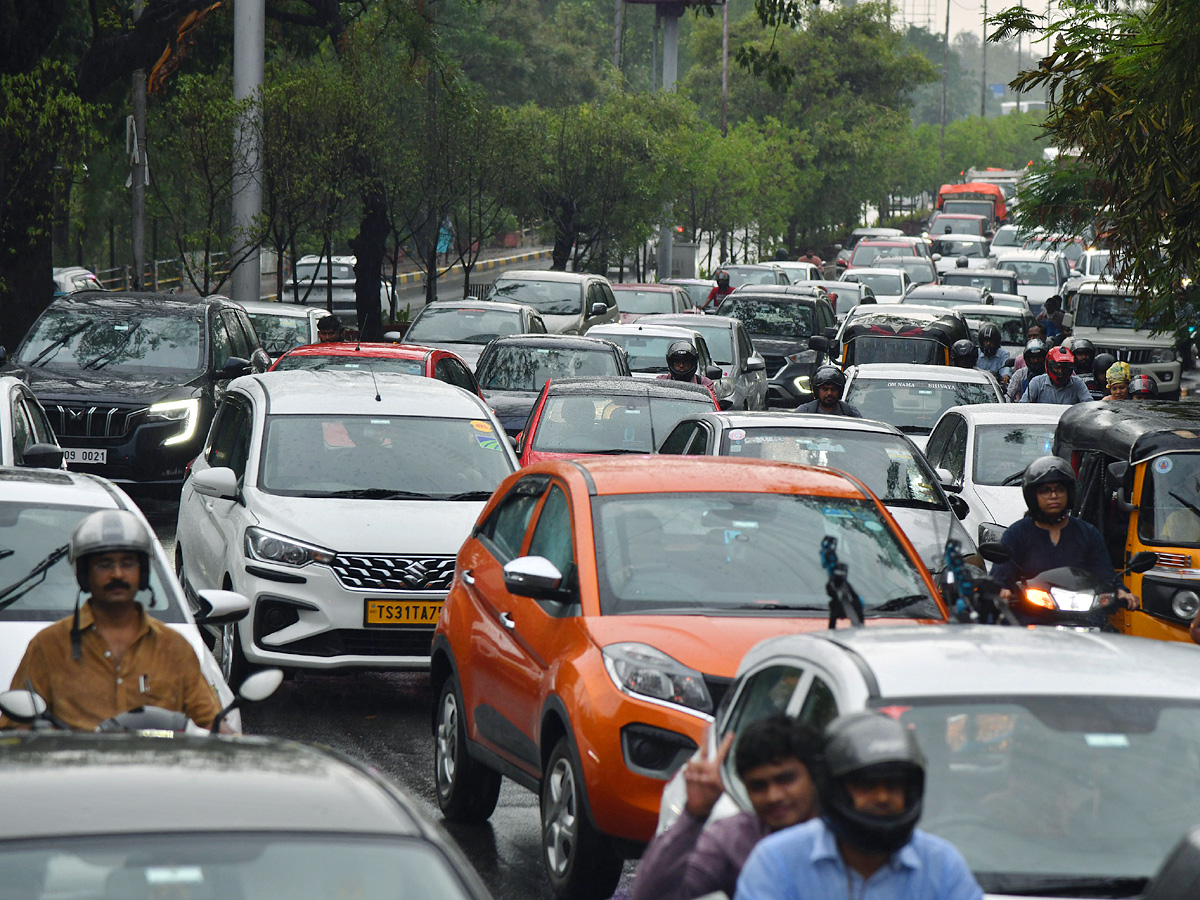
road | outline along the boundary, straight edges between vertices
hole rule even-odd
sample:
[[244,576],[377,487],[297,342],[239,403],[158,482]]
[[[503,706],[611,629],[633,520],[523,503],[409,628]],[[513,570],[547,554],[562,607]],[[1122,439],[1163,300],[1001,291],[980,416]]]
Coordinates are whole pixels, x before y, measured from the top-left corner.
[[[433,777],[432,701],[428,676],[424,673],[363,673],[331,676],[302,674],[286,681],[271,699],[242,711],[245,732],[326,745],[376,769],[420,802],[433,819],[442,823],[498,900],[554,900],[541,863],[538,801],[533,793],[506,780],[495,812],[487,825],[465,826],[443,822],[437,808]],[[170,559],[174,559],[177,504],[148,502],[142,505]],[[628,897],[634,864],[629,862],[615,897]]]
[[[397,290],[397,310],[408,310],[411,319],[425,306],[425,284],[419,281],[400,285]],[[471,284],[486,284],[492,282],[500,272],[506,269],[548,269],[551,265],[548,257],[540,260],[513,262],[482,270],[477,267],[472,273]],[[438,300],[454,300],[462,297],[464,277],[461,272],[452,272],[438,278]],[[510,251],[514,256],[525,253],[537,248]]]

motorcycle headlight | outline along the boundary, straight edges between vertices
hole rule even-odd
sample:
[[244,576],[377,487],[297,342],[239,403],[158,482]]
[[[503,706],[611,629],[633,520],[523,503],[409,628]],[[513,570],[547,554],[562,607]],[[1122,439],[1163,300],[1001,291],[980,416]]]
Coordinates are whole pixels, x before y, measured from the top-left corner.
[[683,665],[661,651],[649,645],[633,642],[623,642],[603,647],[602,654],[606,668],[615,685],[623,692],[631,695],[646,697],[709,714],[713,711],[712,701],[702,674]]
[[1152,363],[1160,363],[1173,362],[1176,358],[1176,354],[1173,349],[1165,348],[1153,349],[1150,358]]
[[147,415],[150,420],[161,421],[179,422],[181,426],[180,431],[175,435],[163,442],[164,447],[185,442],[192,438],[196,432],[199,414],[199,400],[194,398],[183,400],[163,402],[153,404],[149,407]]
[[806,375],[794,377],[793,382],[795,387],[799,392],[808,394],[812,393],[811,382],[810,376]]
[[297,567],[302,567],[311,563],[331,565],[336,555],[330,551],[255,527],[249,527],[245,533],[245,551],[247,556],[254,559],[275,564]]

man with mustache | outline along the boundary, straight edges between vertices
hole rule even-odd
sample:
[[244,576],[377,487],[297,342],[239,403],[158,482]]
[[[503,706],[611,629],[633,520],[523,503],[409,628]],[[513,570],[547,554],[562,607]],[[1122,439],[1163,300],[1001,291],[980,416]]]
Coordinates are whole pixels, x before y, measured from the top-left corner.
[[45,628],[32,639],[13,678],[12,689],[24,689],[28,684],[46,700],[50,713],[72,729],[90,731],[109,718],[145,705],[184,713],[199,726],[210,727],[220,708],[215,690],[203,677],[195,651],[184,637],[148,614],[137,598],[140,591],[149,591],[150,605],[155,604],[150,582],[151,536],[139,518],[127,510],[104,510],[85,517],[73,533],[69,555],[81,592],[90,596],[81,606],[77,597],[74,614]]

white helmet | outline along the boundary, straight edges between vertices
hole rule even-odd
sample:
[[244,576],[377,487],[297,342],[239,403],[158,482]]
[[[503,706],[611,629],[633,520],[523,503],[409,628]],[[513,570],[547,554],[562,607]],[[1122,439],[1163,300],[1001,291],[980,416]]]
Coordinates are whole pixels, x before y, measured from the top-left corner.
[[135,552],[139,557],[141,579],[137,590],[144,590],[150,587],[149,561],[153,546],[151,535],[138,517],[132,512],[125,510],[104,510],[93,513],[82,520],[73,533],[68,558],[75,568],[77,581],[81,590],[89,590],[89,583],[86,560],[91,555],[116,551]]

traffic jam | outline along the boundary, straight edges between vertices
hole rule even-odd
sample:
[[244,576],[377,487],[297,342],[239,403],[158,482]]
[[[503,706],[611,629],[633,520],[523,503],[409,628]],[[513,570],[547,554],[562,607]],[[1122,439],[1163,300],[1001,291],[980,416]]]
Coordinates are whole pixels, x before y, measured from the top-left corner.
[[[1177,336],[1136,318],[1139,296],[1113,280],[1105,250],[987,219],[947,200],[924,236],[858,228],[831,259],[728,265],[707,278],[637,285],[569,272],[505,269],[483,296],[431,303],[381,343],[357,341],[351,321],[313,306],[84,289],[57,296],[0,368],[0,689],[0,795],[13,816],[0,816],[0,898],[318,898],[546,896],[566,900],[730,898],[1196,898],[1200,878],[1200,407],[1190,402]],[[405,697],[422,740],[416,788],[382,774],[372,760],[259,731],[284,692],[296,704],[324,684],[349,697],[363,676],[416,680]],[[535,836],[537,854],[512,862],[536,888],[503,888],[469,848],[505,832],[516,815]]]

